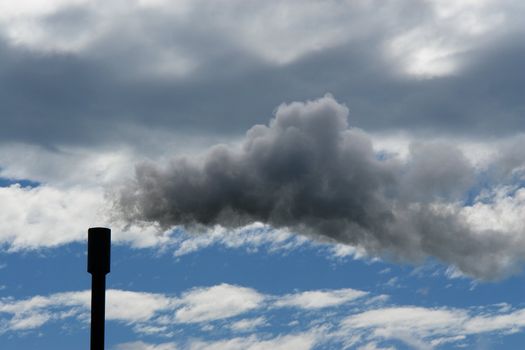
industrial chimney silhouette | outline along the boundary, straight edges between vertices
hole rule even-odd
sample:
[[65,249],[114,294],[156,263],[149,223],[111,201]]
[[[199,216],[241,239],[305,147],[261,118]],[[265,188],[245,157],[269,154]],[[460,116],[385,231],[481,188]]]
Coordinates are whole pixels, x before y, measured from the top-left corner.
[[105,302],[106,276],[110,271],[110,256],[111,232],[110,228],[97,227],[88,229],[88,247],[87,270],[92,276],[91,314],[91,327],[90,350],[104,350],[105,316]]

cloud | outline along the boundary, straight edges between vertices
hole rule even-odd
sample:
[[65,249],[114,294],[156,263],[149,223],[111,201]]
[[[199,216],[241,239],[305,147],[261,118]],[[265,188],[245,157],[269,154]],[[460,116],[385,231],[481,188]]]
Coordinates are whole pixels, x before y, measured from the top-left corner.
[[259,327],[267,325],[267,320],[263,317],[256,317],[258,318],[247,319],[243,319],[235,322],[231,324],[230,328],[234,331],[241,332],[245,332],[252,331]]
[[296,307],[306,309],[317,309],[335,306],[349,302],[367,295],[367,293],[362,291],[351,289],[340,289],[333,291],[309,291],[286,295],[280,298],[275,304],[278,307]]
[[[495,198],[495,203],[512,202],[516,209],[508,211],[509,225],[484,227],[475,224],[476,213],[488,210],[477,195],[471,203],[464,203],[469,192],[476,191],[478,178],[484,170],[477,169],[458,147],[444,142],[413,143],[406,159],[376,153],[371,137],[363,131],[347,126],[348,109],[329,95],[317,100],[280,106],[268,126],[258,125],[251,128],[238,146],[219,145],[212,147],[200,156],[182,156],[160,163],[147,162],[137,165],[135,177],[113,192],[115,208],[126,223],[155,223],[167,229],[175,225],[183,225],[191,230],[195,225],[220,226],[235,229],[255,221],[270,225],[277,229],[286,229],[323,240],[361,248],[371,254],[418,262],[430,255],[456,266],[463,272],[481,278],[492,279],[515,271],[525,256],[525,244],[518,214],[523,212],[519,188],[509,196]],[[504,185],[508,180],[501,176],[491,177],[492,190]],[[518,169],[523,164],[518,162],[513,169]]]
[[210,246],[219,245],[230,249],[243,247],[249,252],[255,252],[264,247],[269,252],[273,252],[286,251],[314,243],[285,230],[276,230],[267,225],[256,222],[233,230],[217,225],[210,229],[195,235],[187,232],[180,227],[174,231],[180,235],[174,235],[170,243],[176,247],[174,255],[178,257],[197,251]]
[[417,307],[397,307],[392,308],[385,308],[368,311],[349,317],[342,322],[342,328],[351,329],[370,328],[381,334],[388,334],[395,337],[396,332],[405,333],[410,329],[409,333],[422,338],[428,336],[432,333],[452,333],[462,325],[467,319],[468,315],[463,311],[432,309]]
[[176,311],[175,316],[175,321],[183,323],[193,323],[220,319],[232,317],[241,314],[259,307],[264,300],[264,296],[252,289],[224,284],[206,288],[198,288],[185,293],[181,298],[183,306]]
[[148,344],[141,341],[137,341],[139,342],[135,342],[123,343],[118,345],[113,349],[118,350],[176,350],[178,349],[175,343],[152,344]]
[[[216,350],[261,350],[268,349],[305,350],[312,349],[316,342],[315,335],[308,333],[301,333],[299,334],[287,335],[266,339],[257,336],[241,337],[212,341],[194,340],[190,341],[185,345],[184,349],[193,350],[207,349]],[[149,344],[141,342],[119,344],[115,350],[172,350],[179,349],[174,343],[154,344]]]
[[386,339],[397,339],[417,349],[430,349],[445,343],[452,343],[457,345],[468,344],[467,340],[468,336],[491,332],[502,334],[510,334],[520,331],[525,325],[522,309],[502,313],[489,307],[476,311],[464,309],[440,308],[428,308],[409,306],[381,308],[367,311],[350,316],[341,321],[341,332],[353,332],[360,329],[365,333],[365,337],[371,340]]
[[113,320],[136,323],[149,320],[161,311],[168,309],[173,308],[174,299],[161,294],[135,292],[116,290],[111,290],[107,291],[108,305],[106,316],[108,320]]
[[252,336],[243,338],[234,338],[225,340],[213,341],[193,341],[188,347],[188,349],[195,350],[207,349],[216,350],[239,350],[243,349],[252,350],[275,349],[281,350],[307,350],[312,349],[316,342],[315,335],[307,333],[299,334],[280,336],[267,340],[261,339],[256,336]]
[[[159,293],[138,292],[119,290],[108,290],[107,320],[130,328],[139,336],[146,336],[151,340],[159,339],[158,344],[136,341],[118,344],[113,348],[121,350],[222,349],[311,349],[317,346],[333,348],[392,349],[392,340],[403,342],[414,349],[430,349],[447,343],[454,347],[468,347],[480,335],[489,333],[502,337],[522,331],[525,327],[525,310],[508,304],[484,305],[470,308],[426,307],[414,305],[396,305],[383,298],[381,302],[374,301],[379,297],[370,293],[348,289],[318,290],[279,295],[268,295],[247,287],[222,284],[214,286],[190,289],[178,296]],[[89,320],[90,291],[58,293],[19,300],[11,298],[0,298],[0,333],[18,334],[36,331],[45,325],[67,325],[70,330],[84,326]],[[310,302],[295,303],[293,311],[289,309],[291,299],[304,300],[306,296],[321,296],[321,305],[314,305]],[[338,296],[357,293],[362,294],[357,303],[349,297],[347,301],[326,302],[328,296]],[[279,324],[279,333],[274,329]],[[215,299],[216,304],[208,302]]]
[[41,186],[35,188],[23,187],[19,185],[12,185],[11,187],[0,187],[0,199],[3,204],[0,213],[0,218],[5,224],[0,230],[0,242],[9,243],[12,250],[18,250],[22,248],[33,249],[43,247],[51,247],[74,241],[79,241],[85,239],[85,230],[91,223],[96,222],[96,214],[103,202],[103,196],[99,193],[79,188],[62,191],[53,187]]
[[[190,234],[181,227],[166,231],[155,225],[130,226],[118,224],[112,220],[112,208],[105,194],[105,189],[119,182],[121,178],[132,172],[134,157],[126,151],[118,152],[96,152],[85,150],[62,150],[57,153],[38,147],[28,147],[20,144],[0,147],[0,163],[4,165],[0,170],[0,183],[4,178],[8,180],[0,189],[0,217],[6,222],[0,232],[0,242],[8,252],[56,247],[86,240],[86,228],[95,225],[112,227],[112,240],[116,243],[128,244],[136,248],[152,248],[173,250],[175,257],[181,257],[211,246],[221,246],[228,249],[243,249],[250,253],[262,251],[269,253],[284,253],[288,251],[307,247],[324,251],[330,256],[354,256],[354,251],[346,246],[338,246],[332,249],[331,245],[318,243],[283,229],[277,230],[261,223],[253,223],[235,230],[219,226],[204,230],[198,235]],[[29,178],[33,181],[22,180]]]
[[[12,185],[0,188],[3,206],[0,215],[6,223],[0,233],[0,241],[11,251],[52,247],[84,240],[85,230],[95,222],[113,227],[113,240],[137,247],[172,247],[178,257],[210,246],[219,245],[229,248],[242,248],[252,252],[263,249],[269,252],[285,251],[303,247],[318,247],[334,257],[377,255],[419,261],[430,254],[456,266],[456,271],[483,278],[496,278],[518,270],[523,254],[521,218],[525,210],[521,182],[524,178],[525,159],[517,150],[523,147],[523,135],[487,144],[450,138],[425,141],[419,138],[389,141],[346,126],[347,110],[330,97],[304,104],[283,105],[278,109],[273,126],[257,126],[235,145],[215,147],[199,156],[186,157],[186,170],[221,171],[221,166],[241,166],[242,174],[231,173],[221,180],[209,172],[208,176],[220,192],[209,191],[194,198],[212,205],[224,205],[221,195],[223,180],[231,181],[239,174],[246,177],[234,185],[253,186],[233,201],[244,200],[245,207],[231,213],[216,207],[221,216],[207,228],[199,228],[200,235],[189,235],[184,227],[160,227],[155,222],[125,227],[126,223],[115,221],[112,205],[104,193],[107,188],[113,188],[132,172],[133,164],[142,157],[127,148],[118,151],[75,148],[53,150],[21,143],[0,146],[0,175],[15,183],[19,179],[31,179],[37,186]],[[340,167],[341,174],[331,173],[332,188],[317,188],[322,201],[307,193],[312,188],[308,181],[318,185],[324,181],[322,168],[329,162],[309,149],[328,145],[312,142],[316,136],[303,125],[286,127],[279,126],[294,111],[300,114],[296,120],[322,118],[325,113],[332,114],[336,124],[324,126],[346,141],[336,146],[337,152],[350,149],[363,164],[346,172],[365,171],[352,179],[346,191],[329,198],[327,190],[335,190],[338,179],[344,179],[345,163]],[[143,175],[164,182],[179,163],[162,154],[156,158],[159,165],[145,163],[143,171],[154,168],[157,173]],[[323,225],[333,224],[347,212],[352,220],[336,227],[315,227],[319,222],[315,215],[327,214],[330,205],[337,205],[338,211],[331,213],[334,217]],[[282,172],[289,170],[300,180],[282,178],[266,164]],[[291,192],[281,191],[272,176],[290,186]],[[144,203],[139,194],[130,191],[130,203]],[[301,153],[303,158],[280,152],[280,146]],[[310,217],[296,217],[303,208],[318,213]],[[231,163],[213,164],[216,156],[228,156]],[[288,166],[281,166],[271,154],[262,154],[260,150],[278,155]],[[287,133],[294,129],[299,138],[289,138]],[[361,186],[359,179],[372,180],[368,186]],[[312,173],[309,179],[300,175],[306,169]],[[252,162],[263,169],[249,168],[247,162]],[[320,233],[323,241],[310,240]],[[352,186],[361,192],[356,195],[350,191]],[[252,212],[237,216],[244,208]],[[267,185],[275,189],[267,192],[262,190]],[[229,220],[234,217],[239,221],[235,226]],[[253,207],[253,203],[263,203],[262,207]],[[208,169],[198,169],[205,164],[210,164]],[[346,206],[338,205],[348,197]],[[364,209],[369,218],[358,213]],[[291,212],[286,205],[297,206]],[[255,195],[266,199],[254,201]],[[302,237],[294,232],[309,234]],[[264,177],[255,176],[258,170]]]
[[[483,278],[496,278],[518,271],[523,255],[521,218],[525,209],[521,186],[525,160],[519,151],[524,145],[523,134],[490,143],[442,138],[431,141],[407,137],[402,145],[378,141],[379,136],[346,126],[347,109],[329,97],[314,102],[283,105],[277,110],[277,117],[283,119],[295,109],[304,118],[316,104],[328,110],[342,124],[334,125],[332,131],[351,143],[343,144],[341,149],[351,149],[365,161],[361,178],[375,182],[362,188],[355,177],[351,185],[363,192],[356,197],[348,191],[323,202],[310,196],[303,201],[296,183],[291,195],[278,191],[263,193],[256,185],[250,194],[264,196],[266,202],[274,203],[264,208],[245,208],[262,211],[237,216],[240,226],[232,230],[231,215],[221,210],[222,219],[201,230],[208,233],[198,236],[187,236],[182,226],[174,233],[155,224],[126,226],[111,220],[113,209],[103,191],[132,173],[133,163],[143,157],[127,147],[120,150],[76,148],[60,148],[52,149],[18,143],[0,146],[0,176],[12,179],[29,179],[40,185],[32,188],[14,185],[0,189],[3,204],[0,216],[6,224],[0,232],[0,242],[12,251],[57,246],[85,239],[85,230],[94,223],[112,226],[115,241],[128,243],[136,247],[173,247],[178,257],[212,245],[234,248],[243,247],[252,252],[263,247],[269,251],[283,251],[312,244],[311,240],[297,236],[293,232],[306,233],[311,237],[323,233],[324,244],[337,243],[329,253],[333,257],[376,255],[420,261],[430,254],[455,265],[464,273]],[[246,166],[243,181],[273,186],[270,169],[263,169],[267,178],[256,178],[254,169],[239,163],[237,157],[254,157],[249,161],[258,161],[257,148],[279,154],[278,146],[294,147],[303,154],[303,159],[290,154],[280,154],[283,159],[294,157],[294,162],[317,158],[318,164],[305,163],[297,165],[312,169],[325,161],[317,154],[310,158],[308,147],[319,147],[320,143],[302,144],[300,139],[289,139],[277,124],[269,127],[259,125],[235,145],[216,147],[202,156],[188,156],[188,169],[212,162],[213,156],[230,156],[233,166]],[[355,212],[351,235],[341,233],[341,224],[335,229],[310,225],[317,220],[304,224],[293,212],[277,215],[287,204],[312,201],[310,209],[322,214],[330,200],[343,200],[346,195],[354,208],[367,207],[365,212],[378,211],[367,218]],[[159,178],[168,176],[169,168],[178,166],[177,160],[171,160],[163,153],[155,158],[159,164],[172,164],[167,166],[145,165],[144,169],[157,169]],[[297,130],[309,141],[313,134],[301,126]],[[248,203],[254,203],[253,198],[238,196]],[[269,143],[249,145],[252,139]],[[318,170],[308,181],[324,174]],[[272,148],[273,137],[281,143]],[[367,234],[380,231],[385,237]],[[202,196],[199,200],[209,199],[210,192]],[[287,170],[277,162],[271,166]],[[339,211],[353,209],[338,205]],[[365,223],[377,226],[363,229]],[[80,218],[73,225],[69,218]],[[265,129],[268,135],[256,135]],[[322,225],[335,224],[336,219]],[[293,179],[284,179],[290,185]],[[371,201],[361,201],[358,196]]]
[[331,91],[351,106],[355,125],[377,131],[404,129],[420,132],[459,133],[474,136],[492,134],[508,135],[523,128],[523,104],[519,94],[525,81],[518,73],[525,52],[521,42],[523,5],[515,1],[488,1],[455,3],[450,1],[347,1],[252,3],[237,0],[218,3],[206,1],[134,1],[130,3],[91,1],[53,1],[38,6],[26,1],[3,5],[0,17],[0,76],[6,87],[0,95],[1,139],[57,147],[65,145],[135,145],[139,148],[152,147],[160,151],[168,141],[190,135],[236,135],[251,125],[264,122],[269,111],[281,101],[302,100]]
[[[216,286],[195,288],[186,291],[179,296],[162,294],[110,289],[107,293],[107,302],[106,319],[133,326],[136,332],[147,334],[161,333],[170,336],[169,327],[187,324],[205,324],[233,318],[255,311],[269,308],[280,308],[288,306],[294,298],[293,294],[282,296],[274,296],[262,294],[251,288],[222,283]],[[17,300],[10,298],[0,298],[0,333],[36,329],[47,323],[75,319],[85,323],[89,320],[90,291],[54,293],[48,296],[35,296],[27,299]],[[336,306],[365,293],[355,290],[343,289],[330,291],[311,291],[297,294],[297,299],[304,300],[308,297],[322,296],[321,305],[296,303],[291,306],[305,309]],[[230,329],[236,332],[240,331],[248,332],[267,323],[263,316],[250,319],[239,319],[231,322]]]
[[[173,324],[186,323],[199,323],[230,318],[247,312],[262,306],[266,297],[252,289],[233,285],[223,284],[205,288],[195,288],[185,292],[179,297],[162,294],[117,290],[111,289],[107,291],[107,301],[106,320],[135,325],[137,331],[145,333],[156,333],[164,331],[166,322]],[[56,322],[63,319],[75,318],[82,321],[89,321],[90,292],[86,291],[57,293],[49,296],[37,296],[23,300],[14,300],[10,298],[4,298],[0,300],[0,312],[11,316],[1,320],[0,332],[35,329],[51,321]]]
[[[56,293],[49,296],[37,296],[23,300],[14,300],[10,298],[4,298],[0,300],[0,313],[11,315],[9,319],[2,319],[0,333],[4,333],[9,331],[28,330],[37,328],[48,322],[74,318],[83,321],[89,321],[90,297],[91,293],[87,291],[75,292]],[[154,316],[161,311],[172,308],[173,299],[163,295],[157,294],[116,290],[107,290],[107,307],[106,316],[107,320],[119,321],[127,323],[138,323],[150,320]]]
[[372,342],[373,343],[369,343],[363,346],[358,347],[357,350],[395,350],[395,348],[393,347],[386,347],[388,348],[382,347],[378,347],[376,343]]
[[[0,230],[0,243],[10,251],[33,250],[40,249],[44,247],[55,247],[74,242],[85,242],[87,229],[95,224],[102,226],[110,224],[109,214],[111,209],[107,202],[102,188],[75,186],[63,188],[47,185],[42,185],[35,187],[23,187],[19,184],[15,184],[8,187],[0,187],[0,219],[5,223]],[[135,247],[153,247],[162,245],[169,241],[169,232],[165,232],[154,225],[148,225],[124,227],[112,224],[112,241],[117,242],[127,243]]]

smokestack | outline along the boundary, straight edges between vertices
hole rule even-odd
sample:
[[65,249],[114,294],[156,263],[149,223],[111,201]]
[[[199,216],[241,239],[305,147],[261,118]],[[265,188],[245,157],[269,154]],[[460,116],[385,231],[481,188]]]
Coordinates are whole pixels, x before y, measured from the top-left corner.
[[104,350],[105,314],[105,302],[106,274],[110,272],[110,250],[111,232],[110,228],[97,227],[88,229],[88,247],[87,270],[92,276],[91,316],[91,339],[90,337],[91,350]]

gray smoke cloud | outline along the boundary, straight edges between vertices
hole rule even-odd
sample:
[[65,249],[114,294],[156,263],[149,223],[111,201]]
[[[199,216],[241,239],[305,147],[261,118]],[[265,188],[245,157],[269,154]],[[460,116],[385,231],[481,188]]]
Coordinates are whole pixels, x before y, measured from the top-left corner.
[[254,221],[260,221],[277,228],[286,228],[318,239],[362,247],[373,255],[401,261],[421,261],[430,256],[455,266],[466,274],[484,279],[494,279],[515,271],[525,255],[525,244],[522,236],[494,230],[473,228],[459,212],[467,192],[476,184],[476,170],[459,149],[445,143],[412,144],[408,160],[375,152],[371,137],[361,130],[348,127],[348,108],[338,102],[328,94],[320,99],[303,103],[296,102],[278,107],[269,125],[256,125],[249,130],[239,145],[217,145],[196,157],[180,156],[164,164],[147,162],[137,165],[135,177],[113,193],[113,201],[120,219],[130,222],[154,222],[164,227],[220,224],[227,227],[238,227]]

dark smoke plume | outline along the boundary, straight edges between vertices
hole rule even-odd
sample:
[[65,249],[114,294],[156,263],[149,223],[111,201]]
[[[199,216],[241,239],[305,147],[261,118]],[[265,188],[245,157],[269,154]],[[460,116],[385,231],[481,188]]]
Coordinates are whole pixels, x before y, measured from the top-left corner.
[[227,227],[239,227],[254,221],[264,222],[278,228],[284,227],[321,239],[362,247],[372,254],[399,260],[418,261],[431,256],[452,264],[465,273],[481,278],[491,279],[514,270],[524,255],[523,239],[500,232],[474,231],[458,213],[456,205],[475,182],[475,169],[458,149],[443,143],[412,145],[408,161],[375,153],[370,137],[360,129],[348,128],[348,109],[328,95],[318,100],[279,106],[269,125],[257,125],[251,128],[239,146],[217,145],[198,158],[179,157],[166,164],[143,163],[137,166],[135,177],[115,194],[114,201],[120,217],[129,222],[156,222],[164,227],[220,224]]

